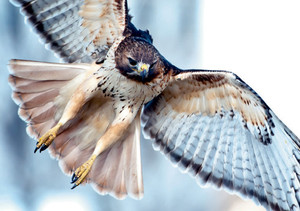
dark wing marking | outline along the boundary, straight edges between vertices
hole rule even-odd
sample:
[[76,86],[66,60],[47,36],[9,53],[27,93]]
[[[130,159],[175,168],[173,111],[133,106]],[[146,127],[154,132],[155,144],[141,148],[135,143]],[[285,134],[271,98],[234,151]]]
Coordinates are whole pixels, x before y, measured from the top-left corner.
[[142,116],[143,131],[146,137],[153,139],[155,148],[164,153],[172,162],[176,166],[196,177],[200,185],[210,183],[237,193],[258,202],[268,209],[285,210],[299,210],[300,197],[299,193],[300,169],[299,160],[300,156],[299,149],[299,140],[276,116],[255,92],[237,76],[230,72],[212,71],[195,71],[179,72],[174,76],[173,80],[163,93],[147,104],[144,108]]
[[128,15],[127,0],[55,0],[51,1],[41,0],[13,0],[15,4],[21,7],[21,12],[26,16],[26,20],[32,25],[34,29],[49,48],[55,52],[61,58],[67,62],[82,62],[89,63],[98,60],[103,60],[108,50],[115,40],[121,37],[130,19]]

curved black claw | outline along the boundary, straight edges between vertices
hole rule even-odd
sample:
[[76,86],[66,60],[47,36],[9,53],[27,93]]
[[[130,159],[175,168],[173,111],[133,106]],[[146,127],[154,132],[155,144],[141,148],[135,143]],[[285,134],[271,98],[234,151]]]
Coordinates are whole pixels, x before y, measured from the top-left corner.
[[[36,153],[39,148],[37,147],[35,148],[34,153]],[[36,147],[38,145],[39,142],[36,142]]]
[[75,184],[74,184],[71,189],[73,189],[77,187],[79,185]]
[[[76,173],[73,173],[71,181],[71,184],[75,183],[78,179],[78,177],[74,174]],[[73,189],[73,188],[72,187],[72,189]]]
[[40,149],[40,153],[48,148],[48,146],[44,144],[43,144]]

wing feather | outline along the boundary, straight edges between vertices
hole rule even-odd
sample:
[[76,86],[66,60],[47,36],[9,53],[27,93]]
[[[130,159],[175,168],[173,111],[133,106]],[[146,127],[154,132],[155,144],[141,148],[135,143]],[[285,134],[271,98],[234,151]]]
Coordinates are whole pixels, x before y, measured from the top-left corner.
[[105,56],[107,51],[115,41],[122,36],[124,31],[128,25],[130,18],[128,14],[127,4],[127,0],[62,0],[56,1],[34,0],[14,0],[13,2],[20,7],[21,13],[26,17],[26,21],[31,24],[36,32],[46,44],[47,48],[51,49],[67,62],[84,62],[89,63],[101,59]]
[[212,184],[216,186],[252,199],[268,209],[283,210],[299,210],[299,171],[300,167],[299,160],[299,140],[276,116],[254,90],[253,90],[237,76],[229,72],[221,71],[193,71],[183,71],[175,73],[169,86],[158,96],[144,107],[142,118],[143,131],[146,137],[153,139],[157,149],[161,150],[175,165],[180,167],[184,172],[188,172],[195,177],[200,185]]
[[226,148],[227,140],[225,139],[221,139],[220,137],[226,137],[226,135],[225,133],[227,132],[226,128],[227,126],[225,122],[226,121],[220,122],[220,127],[219,131],[217,131],[219,135],[219,142],[221,142],[216,146],[216,152],[214,161],[212,158],[213,165],[212,163],[213,169],[213,174],[217,181],[216,180],[216,184],[219,188],[221,186],[224,170],[222,163],[225,158],[225,154],[223,150]]

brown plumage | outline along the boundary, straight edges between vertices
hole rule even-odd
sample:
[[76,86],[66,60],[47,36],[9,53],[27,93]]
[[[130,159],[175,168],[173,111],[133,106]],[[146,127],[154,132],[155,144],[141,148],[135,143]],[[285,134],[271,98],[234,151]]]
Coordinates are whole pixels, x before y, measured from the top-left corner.
[[[13,98],[19,106],[19,116],[28,123],[27,132],[38,141],[36,149],[42,151],[48,148],[53,156],[58,159],[62,170],[68,174],[73,174],[72,178],[73,188],[88,181],[100,194],[110,194],[118,198],[123,198],[127,195],[136,198],[143,197],[143,187],[140,152],[140,129],[143,128],[143,134],[154,141],[154,147],[166,155],[174,164],[195,177],[200,185],[208,183],[214,184],[218,187],[225,188],[257,201],[268,209],[285,210],[298,210],[300,205],[300,163],[299,140],[276,116],[259,95],[237,76],[231,72],[199,70],[181,70],[168,62],[156,49],[152,44],[152,39],[148,31],[137,30],[130,21],[126,1],[107,0],[83,1],[68,1],[62,4],[58,1],[51,2],[18,0],[21,4],[22,10],[46,42],[67,62],[88,62],[73,64],[59,64],[14,60],[10,61],[10,74],[9,81],[13,90]],[[61,16],[66,16],[64,22],[59,21]]]

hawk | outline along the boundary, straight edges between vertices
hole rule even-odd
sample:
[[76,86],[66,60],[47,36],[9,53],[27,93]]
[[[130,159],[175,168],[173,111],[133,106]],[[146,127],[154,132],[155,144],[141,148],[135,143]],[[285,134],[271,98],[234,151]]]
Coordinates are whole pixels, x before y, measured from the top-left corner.
[[138,199],[143,198],[143,187],[140,152],[140,136],[141,128],[145,137],[152,140],[154,149],[161,151],[173,164],[194,177],[201,186],[208,183],[235,193],[259,203],[267,209],[282,210],[299,210],[300,202],[299,184],[300,178],[300,140],[280,120],[254,90],[235,74],[227,71],[195,70],[182,70],[173,65],[164,58],[152,44],[152,38],[148,31],[138,30],[131,22],[126,0],[14,0],[15,4],[20,7],[27,20],[45,43],[51,49],[67,63],[51,63],[17,60],[11,60],[9,64],[10,74],[9,79],[13,92],[12,98],[19,106],[19,115],[27,124],[27,133],[37,141],[35,152],[43,151],[48,148],[52,156],[58,160],[63,171],[72,176],[73,189],[82,183],[90,183],[99,194],[109,194],[119,199],[129,196]]

